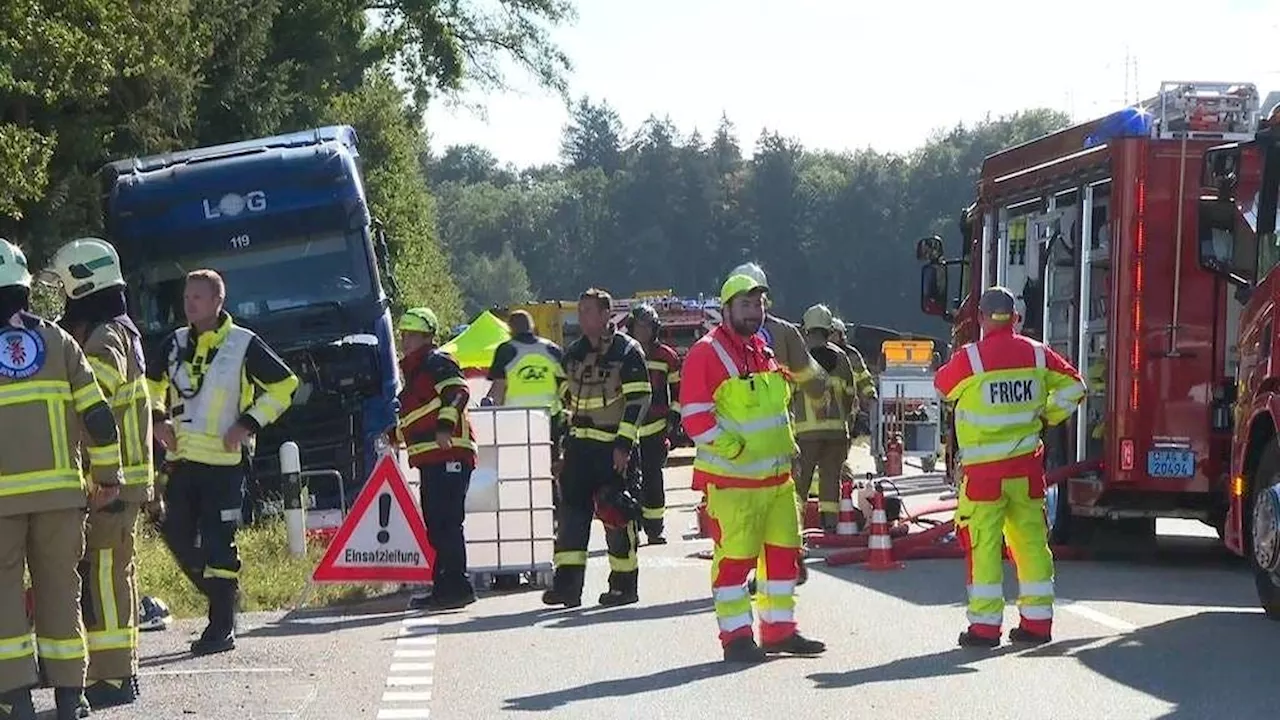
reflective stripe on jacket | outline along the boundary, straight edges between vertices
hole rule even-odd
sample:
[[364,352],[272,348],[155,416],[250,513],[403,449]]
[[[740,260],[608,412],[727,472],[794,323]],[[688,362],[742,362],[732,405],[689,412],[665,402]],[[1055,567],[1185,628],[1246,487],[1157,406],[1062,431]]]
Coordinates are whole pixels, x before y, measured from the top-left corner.
[[646,362],[652,393],[652,398],[646,418],[639,430],[639,437],[646,437],[667,431],[668,416],[672,412],[679,412],[680,359],[674,349],[665,344],[656,343],[650,348],[646,349]]
[[149,499],[154,469],[150,395],[145,375],[145,362],[141,349],[141,340],[132,324],[126,318],[99,323],[90,330],[82,346],[88,361],[119,428],[123,476],[122,499],[132,502],[144,502]]
[[101,390],[79,344],[62,328],[23,311],[0,323],[0,471],[0,517],[86,506],[85,486],[76,449],[81,425],[86,429],[90,473],[97,484],[113,485],[120,483],[120,452],[118,433]]
[[1057,425],[1069,417],[1084,398],[1085,385],[1076,369],[1049,347],[1012,331],[1012,325],[989,332],[981,341],[962,347],[935,375],[935,386],[947,401],[955,403],[955,423],[960,462],[968,478],[1010,478],[1036,475],[1043,471],[1041,433],[1045,425]]
[[[476,451],[467,407],[470,397],[469,390],[459,366],[450,356],[430,347],[423,347],[401,359],[401,371],[406,385],[399,396],[399,410],[398,433],[406,446],[411,467],[420,467],[454,461],[464,462],[474,467]],[[437,433],[447,429],[451,434],[450,447],[442,448],[436,440]]]
[[795,435],[818,439],[848,439],[848,418],[854,391],[854,378],[852,365],[846,354],[834,344],[828,343],[814,348],[809,351],[825,374],[821,394],[795,393],[791,401]]
[[601,346],[595,349],[584,335],[571,344],[565,354],[564,367],[568,382],[567,408],[570,415],[570,438],[614,444],[629,451],[637,441],[639,427],[651,399],[651,390],[643,350],[635,340],[622,333],[610,332],[600,339]]
[[761,487],[781,484],[789,478],[795,446],[788,411],[791,389],[771,351],[760,337],[742,338],[721,326],[694,343],[685,359],[682,375],[680,403],[684,429],[697,446],[694,468],[694,487],[712,484],[718,487]]

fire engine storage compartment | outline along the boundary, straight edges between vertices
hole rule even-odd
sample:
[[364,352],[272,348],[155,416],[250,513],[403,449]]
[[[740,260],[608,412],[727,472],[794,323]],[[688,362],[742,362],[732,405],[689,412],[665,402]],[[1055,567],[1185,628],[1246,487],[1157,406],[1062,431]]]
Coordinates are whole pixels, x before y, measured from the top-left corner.
[[936,356],[932,340],[887,340],[882,343],[882,369],[878,377],[877,398],[871,409],[871,451],[878,475],[885,475],[887,445],[894,434],[902,437],[902,458],[917,458],[923,472],[933,472],[941,443],[941,402],[933,383]]
[[[488,589],[493,577],[528,575],[536,586],[550,587],[554,539],[554,522],[551,425],[548,410],[534,408],[491,407],[469,410],[477,451],[476,478],[468,494],[465,524],[469,571],[476,589]],[[479,479],[486,473],[496,474],[496,481],[485,486]]]
[[1027,332],[1077,364],[1089,388],[1087,398],[1071,420],[1044,433],[1048,468],[1093,461],[1101,467],[1068,479],[1070,503],[1058,502],[1053,524],[1056,540],[1084,539],[1102,518],[1116,521],[1124,535],[1154,537],[1155,517],[1184,517],[1220,524],[1229,459],[1221,450],[1221,431],[1212,420],[1217,386],[1228,380],[1231,337],[1239,310],[1224,281],[1198,267],[1200,159],[1212,145],[1243,138],[1256,115],[1251,85],[1212,83],[1164,83],[1157,98],[1114,115],[987,158],[981,194],[981,288],[999,283],[1014,291]]

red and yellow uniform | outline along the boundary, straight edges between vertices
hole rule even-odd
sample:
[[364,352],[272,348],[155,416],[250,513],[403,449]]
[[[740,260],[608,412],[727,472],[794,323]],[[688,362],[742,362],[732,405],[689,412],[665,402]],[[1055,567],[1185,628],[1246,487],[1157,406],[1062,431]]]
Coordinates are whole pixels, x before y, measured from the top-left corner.
[[1011,323],[987,332],[982,341],[962,347],[936,375],[935,386],[948,402],[955,402],[955,422],[962,472],[956,522],[968,561],[968,632],[961,637],[999,642],[1004,604],[1002,590],[1003,540],[1007,540],[1019,577],[1020,633],[1038,638],[1050,637],[1053,612],[1053,558],[1048,546],[1044,507],[1045,481],[1041,433],[1045,425],[1057,425],[1068,418],[1085,395],[1085,387],[1075,367],[1047,346],[1015,333]]

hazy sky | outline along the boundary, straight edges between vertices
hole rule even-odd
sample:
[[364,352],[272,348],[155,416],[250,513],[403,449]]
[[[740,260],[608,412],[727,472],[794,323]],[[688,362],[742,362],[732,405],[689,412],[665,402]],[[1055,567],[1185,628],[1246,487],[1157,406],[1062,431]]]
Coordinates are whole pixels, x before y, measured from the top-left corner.
[[[1011,0],[895,0],[578,0],[579,21],[555,34],[576,65],[569,82],[572,95],[608,100],[631,130],[649,115],[669,115],[682,133],[697,128],[709,135],[723,112],[731,117],[747,150],[764,127],[797,138],[807,146],[834,149],[866,147],[904,152],[920,144],[933,128],[1035,106],[1063,109],[1081,121],[1108,113],[1135,99],[1153,96],[1162,80],[1250,81],[1264,93],[1280,88],[1280,0],[1084,0],[1042,5]],[[561,100],[513,73],[514,93],[466,98],[486,106],[488,118],[437,104],[427,114],[434,152],[453,144],[475,143],[518,165],[556,161],[567,112]],[[1126,87],[1126,50],[1136,61],[1136,86],[1132,67]]]

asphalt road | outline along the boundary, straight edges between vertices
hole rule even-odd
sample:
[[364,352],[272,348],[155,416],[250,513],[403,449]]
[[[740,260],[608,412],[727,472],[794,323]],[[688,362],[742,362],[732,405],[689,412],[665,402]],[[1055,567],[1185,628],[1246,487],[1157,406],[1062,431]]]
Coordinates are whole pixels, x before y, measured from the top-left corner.
[[[722,664],[708,592],[709,563],[694,556],[708,541],[692,540],[641,549],[641,604],[616,610],[591,607],[608,573],[599,538],[588,577],[587,604],[576,610],[545,610],[532,590],[489,596],[465,611],[424,619],[402,612],[403,596],[345,611],[246,616],[240,650],[196,661],[181,653],[194,624],[144,636],[143,700],[129,711],[103,711],[93,717],[354,719],[359,718],[585,718],[831,718],[909,715],[920,719],[1272,719],[1278,714],[1271,668],[1280,629],[1257,612],[1250,575],[1218,548],[1209,530],[1194,523],[1162,523],[1161,553],[1140,561],[1060,562],[1055,642],[1039,649],[964,650],[954,645],[963,624],[963,565],[958,561],[912,561],[904,569],[879,573],[810,561],[811,579],[799,592],[801,630],[830,644],[827,655],[813,659],[782,658],[741,670]],[[669,470],[669,527],[674,540],[693,521],[688,469]],[[934,498],[940,488],[909,482],[924,500]]]

